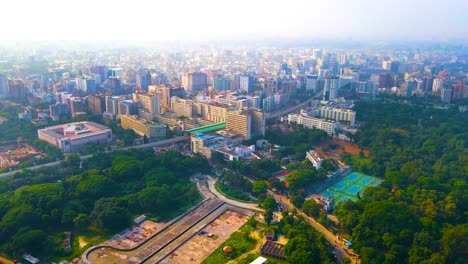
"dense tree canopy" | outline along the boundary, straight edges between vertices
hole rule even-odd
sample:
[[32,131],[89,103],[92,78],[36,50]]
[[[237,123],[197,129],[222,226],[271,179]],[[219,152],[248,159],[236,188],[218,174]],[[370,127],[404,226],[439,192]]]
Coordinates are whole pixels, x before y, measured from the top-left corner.
[[77,165],[76,157],[72,155],[58,168],[47,168],[17,173],[13,177],[0,180],[0,251],[9,252],[15,255],[24,251],[42,256],[65,256],[63,245],[64,231],[81,232],[91,226],[105,233],[111,234],[129,226],[133,217],[144,214],[157,220],[163,220],[176,215],[181,211],[199,201],[200,197],[195,185],[189,181],[189,177],[197,170],[205,172],[209,169],[208,161],[201,157],[190,158],[173,151],[167,151],[156,157],[151,149],[133,149],[126,151],[116,151],[109,154],[99,153],[94,157],[84,161],[82,170]]
[[[467,148],[468,136],[468,113],[459,112],[456,107],[444,110],[433,107],[392,103],[372,102],[357,102],[358,121],[366,122],[355,137],[357,144],[370,149],[370,157],[345,155],[342,159],[359,171],[384,178],[382,186],[368,188],[361,199],[356,203],[349,201],[336,205],[335,212],[342,227],[352,235],[354,246],[361,255],[364,263],[460,263],[468,261],[466,248],[468,189],[467,183],[468,169],[468,152]],[[460,238],[465,234],[465,239]]]

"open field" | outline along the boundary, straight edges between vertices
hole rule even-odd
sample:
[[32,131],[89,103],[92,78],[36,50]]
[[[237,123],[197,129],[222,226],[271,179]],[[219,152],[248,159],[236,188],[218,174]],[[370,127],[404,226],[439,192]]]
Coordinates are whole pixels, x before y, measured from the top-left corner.
[[206,258],[224,242],[247,221],[247,216],[243,214],[232,211],[227,211],[207,226],[207,227],[203,229],[201,233],[193,237],[168,257],[164,259],[161,263],[174,264],[197,263],[201,263]]
[[[341,155],[345,153],[349,153],[352,155],[359,155],[360,150],[358,146],[356,144],[340,139],[337,138],[333,138],[333,139],[322,142],[317,148],[316,150],[322,157],[327,158],[331,158],[335,159],[340,160]],[[364,155],[367,156],[369,155],[369,150],[367,149],[363,149]],[[333,144],[339,145],[338,146],[338,147],[334,149],[333,149],[329,146]]]

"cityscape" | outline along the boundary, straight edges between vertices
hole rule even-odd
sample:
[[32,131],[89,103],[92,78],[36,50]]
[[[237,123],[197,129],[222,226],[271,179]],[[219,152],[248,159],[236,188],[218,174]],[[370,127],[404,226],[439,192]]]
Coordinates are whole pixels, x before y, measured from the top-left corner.
[[[116,1],[114,6],[84,0],[73,10],[52,0],[43,3],[7,1],[11,12],[0,18],[5,27],[0,38],[0,263],[114,264],[119,263],[214,263],[295,263],[371,263],[468,263],[467,179],[468,173],[468,70],[467,2],[453,0],[443,3],[432,1],[384,1],[378,4],[369,0],[316,2],[293,0],[289,3],[253,1],[222,3],[209,0],[154,3],[138,0],[133,4]],[[422,13],[407,12],[425,5]],[[73,12],[87,15],[75,20]],[[24,3],[29,7],[19,19]],[[423,14],[434,19],[423,22]]]

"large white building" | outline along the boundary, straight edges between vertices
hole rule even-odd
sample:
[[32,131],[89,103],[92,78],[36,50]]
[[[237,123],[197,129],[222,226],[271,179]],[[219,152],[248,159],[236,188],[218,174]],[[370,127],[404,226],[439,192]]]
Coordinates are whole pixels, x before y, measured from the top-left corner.
[[92,122],[75,122],[46,128],[38,130],[38,139],[46,141],[46,142],[59,148],[64,152],[69,152],[76,151],[89,144],[100,145],[110,144],[112,140],[112,130],[105,126]]
[[300,114],[289,114],[288,117],[288,123],[293,123],[300,124],[307,128],[314,128],[319,129],[324,131],[328,134],[331,135],[335,135],[336,131],[339,127],[338,123],[334,121],[328,121],[324,119],[312,117],[306,115]]
[[356,112],[353,110],[345,108],[340,108],[328,106],[321,106],[316,110],[318,118],[319,117],[329,119],[340,122],[346,121],[347,123],[348,121],[350,126],[354,126],[355,122]]
[[321,158],[319,154],[313,150],[311,150],[306,152],[306,157],[318,170],[319,168],[320,170],[323,159],[324,158]]

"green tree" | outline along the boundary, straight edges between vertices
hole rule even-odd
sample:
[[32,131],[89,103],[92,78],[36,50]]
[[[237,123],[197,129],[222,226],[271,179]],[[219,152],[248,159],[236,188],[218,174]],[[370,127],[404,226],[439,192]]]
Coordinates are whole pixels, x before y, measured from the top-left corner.
[[128,226],[131,221],[131,217],[129,211],[124,207],[123,207],[121,202],[114,198],[102,198],[95,203],[94,208],[91,213],[90,217],[94,222],[96,226],[101,229],[107,229],[117,231],[122,229]]
[[264,195],[266,192],[268,187],[267,186],[263,181],[254,181],[253,185],[252,192],[258,195]]
[[302,206],[302,209],[306,214],[315,218],[318,218],[320,214],[320,208],[318,204],[313,199],[309,199],[305,201]]

